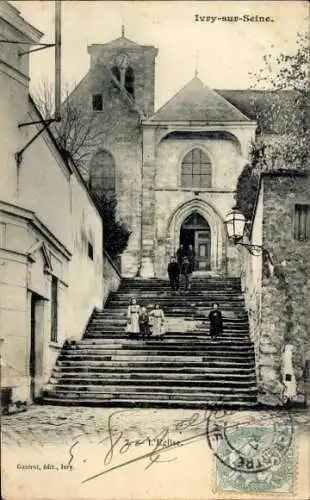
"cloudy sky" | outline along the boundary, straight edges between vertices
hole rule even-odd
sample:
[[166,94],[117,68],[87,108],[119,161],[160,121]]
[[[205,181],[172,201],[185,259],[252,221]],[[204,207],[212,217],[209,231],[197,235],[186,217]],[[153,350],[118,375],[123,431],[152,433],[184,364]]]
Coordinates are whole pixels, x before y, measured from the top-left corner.
[[[62,5],[62,57],[63,81],[77,82],[85,75],[89,66],[89,57],[87,53],[87,45],[94,43],[104,43],[120,36],[122,23],[125,24],[126,36],[138,43],[156,46],[159,50],[156,69],[156,107],[160,106],[193,77],[198,60],[199,77],[212,88],[248,88],[252,82],[248,73],[262,67],[263,55],[269,53],[276,55],[282,52],[289,53],[294,51],[297,31],[307,31],[309,15],[307,2],[301,1],[205,1],[151,1],[147,0],[126,2],[98,0],[94,1],[63,0]],[[45,0],[23,0],[11,2],[26,20],[46,34],[41,41],[54,42],[54,2]],[[53,79],[54,69],[54,49],[48,49],[31,55],[31,67],[32,87],[36,88],[43,78]],[[250,16],[260,16],[272,18],[267,22],[249,21]],[[195,21],[198,14],[199,19],[211,17],[213,22],[204,20]],[[228,21],[228,16],[238,17],[238,21]]]

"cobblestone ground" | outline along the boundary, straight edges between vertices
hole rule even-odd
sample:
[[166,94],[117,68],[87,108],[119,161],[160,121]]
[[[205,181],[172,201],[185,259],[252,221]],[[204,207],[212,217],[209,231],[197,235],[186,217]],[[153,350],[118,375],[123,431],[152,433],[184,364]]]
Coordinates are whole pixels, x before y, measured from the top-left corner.
[[[54,406],[38,406],[34,405],[24,412],[2,417],[2,445],[10,445],[14,443],[20,446],[24,444],[40,445],[62,441],[71,441],[77,436],[82,434],[91,438],[107,432],[108,428],[109,417],[113,414],[113,430],[123,430],[124,434],[141,433],[151,435],[157,434],[163,426],[174,427],[181,421],[192,422],[193,425],[188,425],[187,430],[194,427],[197,433],[205,431],[207,416],[210,412],[176,409],[120,409],[98,408]],[[264,411],[260,412],[253,411],[249,412],[228,412],[228,416],[232,421],[249,422],[263,422],[270,419],[270,415],[277,417],[281,420],[283,414],[288,412],[274,411],[270,412]],[[297,425],[310,426],[310,413],[306,410],[291,410],[292,421]]]

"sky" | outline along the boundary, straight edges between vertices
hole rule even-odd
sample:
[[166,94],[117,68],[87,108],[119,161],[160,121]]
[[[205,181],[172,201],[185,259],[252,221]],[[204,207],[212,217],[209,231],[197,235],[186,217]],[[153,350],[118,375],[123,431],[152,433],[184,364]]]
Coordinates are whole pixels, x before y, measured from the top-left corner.
[[[240,89],[249,88],[252,82],[249,72],[255,72],[263,66],[263,55],[270,53],[276,56],[282,52],[289,54],[295,52],[297,31],[307,32],[309,23],[308,4],[302,0],[290,1],[153,1],[146,0],[126,2],[101,0],[93,1],[62,0],[62,80],[72,85],[80,80],[89,70],[89,57],[86,46],[95,43],[105,43],[121,35],[121,25],[125,24],[125,35],[135,42],[146,45],[153,45],[159,49],[156,64],[156,83],[155,106],[159,107],[173,95],[193,77],[197,68],[199,78],[212,88],[223,88]],[[43,42],[54,43],[54,2],[46,0],[21,0],[11,2],[21,13],[24,19],[44,33]],[[31,54],[31,87],[34,91],[43,79],[53,81],[54,75],[54,48]],[[251,16],[262,16],[271,20],[262,22],[249,20]],[[238,21],[227,20],[228,16],[238,17]]]

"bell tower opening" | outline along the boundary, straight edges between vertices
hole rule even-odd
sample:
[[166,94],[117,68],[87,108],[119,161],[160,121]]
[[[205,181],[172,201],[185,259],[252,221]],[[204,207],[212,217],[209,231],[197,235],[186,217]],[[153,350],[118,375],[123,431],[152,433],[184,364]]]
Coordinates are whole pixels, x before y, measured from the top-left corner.
[[194,270],[205,270],[207,271],[211,269],[211,235],[210,226],[203,216],[201,216],[198,212],[194,212],[185,219],[181,227],[179,243],[183,245],[185,252],[187,252],[190,245],[191,245],[194,251]]

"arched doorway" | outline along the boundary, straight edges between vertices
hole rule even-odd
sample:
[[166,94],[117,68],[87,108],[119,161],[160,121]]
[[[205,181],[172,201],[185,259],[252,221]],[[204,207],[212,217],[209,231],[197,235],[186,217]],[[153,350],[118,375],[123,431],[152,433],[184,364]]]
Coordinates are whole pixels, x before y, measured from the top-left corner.
[[[180,238],[181,228],[185,221],[192,215],[196,213],[201,216],[205,224],[203,228],[199,225],[195,230],[203,232],[208,230],[207,223],[209,227],[209,235],[199,235],[198,243],[203,241],[203,237],[208,237],[209,247],[205,254],[209,256],[208,268],[206,265],[206,271],[216,274],[223,272],[225,263],[223,260],[225,249],[225,234],[223,220],[221,216],[213,206],[208,202],[199,198],[195,198],[187,201],[177,206],[169,218],[167,226],[167,263],[171,255],[175,254],[180,244]],[[202,256],[202,262],[207,262],[206,258]],[[206,264],[201,263],[199,266],[200,268]],[[165,273],[167,264],[165,262]],[[200,247],[201,252],[204,252]]]
[[195,265],[194,270],[211,270],[211,232],[209,224],[202,215],[195,211],[186,218],[182,224],[180,230],[180,238],[179,243],[184,246],[186,252],[190,244],[192,246],[195,253]]

